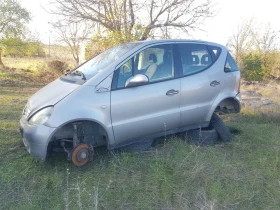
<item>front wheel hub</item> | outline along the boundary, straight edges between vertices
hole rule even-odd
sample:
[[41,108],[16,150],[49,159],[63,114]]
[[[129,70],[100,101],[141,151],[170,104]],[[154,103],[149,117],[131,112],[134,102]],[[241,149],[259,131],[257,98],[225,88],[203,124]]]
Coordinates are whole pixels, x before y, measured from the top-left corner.
[[90,146],[87,144],[78,144],[72,151],[72,162],[77,166],[82,166],[88,162],[90,158]]

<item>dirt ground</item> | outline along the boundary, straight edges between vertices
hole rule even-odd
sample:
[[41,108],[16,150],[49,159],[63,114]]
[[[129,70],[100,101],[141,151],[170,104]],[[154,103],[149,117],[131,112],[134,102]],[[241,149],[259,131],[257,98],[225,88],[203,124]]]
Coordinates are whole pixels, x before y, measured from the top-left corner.
[[280,110],[280,83],[274,82],[275,81],[255,82],[251,82],[245,81],[243,80],[241,84],[241,94],[242,102],[244,105],[254,109],[263,109]]

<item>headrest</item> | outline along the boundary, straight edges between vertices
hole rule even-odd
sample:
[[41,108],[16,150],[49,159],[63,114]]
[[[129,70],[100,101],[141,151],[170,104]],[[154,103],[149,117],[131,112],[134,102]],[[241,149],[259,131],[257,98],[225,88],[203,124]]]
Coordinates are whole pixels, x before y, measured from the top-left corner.
[[191,60],[191,64],[199,64],[199,59],[198,55],[192,55]]
[[157,62],[157,58],[155,54],[150,54],[149,56],[149,60],[152,60],[155,64]]
[[211,61],[209,55],[206,54],[202,56],[201,60],[201,64],[206,64],[207,65],[211,63]]

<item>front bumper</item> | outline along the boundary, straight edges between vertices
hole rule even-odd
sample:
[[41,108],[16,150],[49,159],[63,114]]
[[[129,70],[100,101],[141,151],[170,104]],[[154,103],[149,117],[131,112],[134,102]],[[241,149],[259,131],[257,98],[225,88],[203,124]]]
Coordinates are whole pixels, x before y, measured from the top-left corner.
[[26,148],[29,153],[36,159],[40,161],[44,161],[46,159],[47,153],[48,144],[53,132],[54,132],[56,128],[49,127],[44,125],[35,126],[28,124],[28,122],[23,118],[22,117],[19,123],[20,123],[20,131],[21,137]]

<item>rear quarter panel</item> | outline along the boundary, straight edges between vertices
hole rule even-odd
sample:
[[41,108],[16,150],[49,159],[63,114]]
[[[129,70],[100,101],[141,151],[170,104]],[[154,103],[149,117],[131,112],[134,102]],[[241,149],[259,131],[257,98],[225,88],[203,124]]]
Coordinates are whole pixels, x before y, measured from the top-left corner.
[[207,115],[206,120],[206,121],[210,121],[213,114],[216,108],[219,104],[222,101],[227,98],[235,98],[238,93],[239,84],[240,78],[240,71],[235,71],[233,72],[221,72],[222,76],[223,84],[221,91],[215,100],[210,110]]

